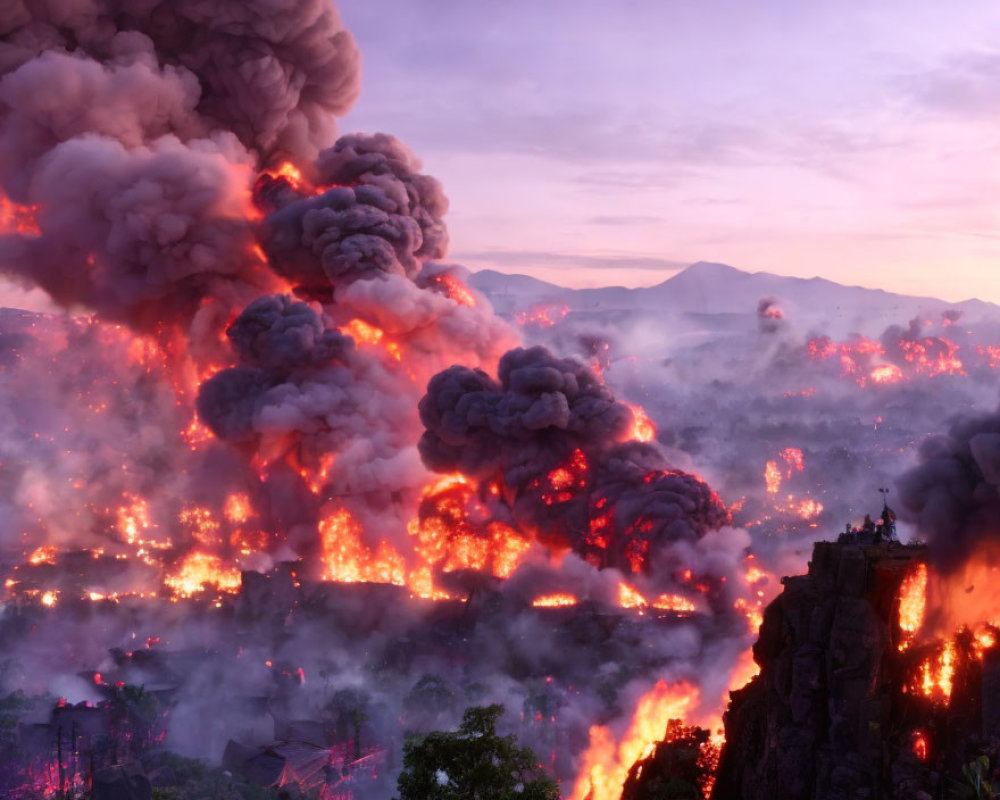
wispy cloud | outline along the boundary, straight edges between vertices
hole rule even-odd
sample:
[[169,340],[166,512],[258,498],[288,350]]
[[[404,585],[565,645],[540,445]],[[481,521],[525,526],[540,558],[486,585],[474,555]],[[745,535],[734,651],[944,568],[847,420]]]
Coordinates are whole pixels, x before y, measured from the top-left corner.
[[927,70],[908,73],[897,77],[895,83],[912,103],[934,112],[946,112],[977,117],[995,115],[1000,109],[1000,51],[978,50],[952,54],[939,65]]
[[687,267],[689,263],[663,258],[634,256],[628,254],[599,256],[547,251],[512,250],[463,251],[452,254],[455,260],[479,266],[486,265],[494,265],[500,267],[527,267],[542,266],[559,269],[587,269],[608,271],[629,269],[656,270],[671,274]]

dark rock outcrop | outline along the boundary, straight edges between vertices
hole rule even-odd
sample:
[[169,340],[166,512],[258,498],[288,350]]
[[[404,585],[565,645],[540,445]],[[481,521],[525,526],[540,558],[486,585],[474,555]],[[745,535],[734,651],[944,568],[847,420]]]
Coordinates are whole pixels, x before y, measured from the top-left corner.
[[808,574],[783,579],[784,592],[767,608],[754,654],[762,672],[744,688],[732,694],[725,720],[726,739],[712,796],[713,800],[883,800],[887,798],[943,798],[964,796],[962,765],[996,745],[989,737],[1000,725],[1000,680],[991,650],[982,660],[975,655],[970,634],[955,637],[954,687],[949,701],[923,695],[919,683],[921,664],[934,657],[939,643],[919,643],[900,649],[899,594],[902,581],[928,555],[921,545],[816,543]]

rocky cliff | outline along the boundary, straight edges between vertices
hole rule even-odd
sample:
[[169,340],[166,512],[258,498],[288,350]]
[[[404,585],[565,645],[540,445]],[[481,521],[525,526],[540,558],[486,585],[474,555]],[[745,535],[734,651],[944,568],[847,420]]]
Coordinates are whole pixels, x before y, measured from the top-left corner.
[[[969,634],[959,632],[945,657],[940,642],[905,643],[899,625],[899,595],[902,582],[928,555],[922,545],[817,543],[806,575],[783,579],[783,593],[767,608],[754,654],[762,672],[744,688],[733,693],[725,719],[726,744],[721,755],[711,800],[862,800],[991,797],[996,795],[972,793],[969,763],[984,753],[996,764],[1000,674],[994,650],[977,649]],[[924,688],[927,681],[943,679],[931,669],[945,663],[949,693]],[[991,766],[980,760],[976,768],[988,779]]]

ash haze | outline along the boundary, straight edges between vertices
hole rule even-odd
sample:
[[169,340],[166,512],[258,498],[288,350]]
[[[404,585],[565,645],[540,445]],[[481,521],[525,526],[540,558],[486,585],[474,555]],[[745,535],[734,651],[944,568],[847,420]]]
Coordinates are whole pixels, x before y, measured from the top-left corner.
[[495,3],[417,0],[344,0],[340,12],[363,52],[363,93],[343,129],[392,131],[410,144],[449,190],[452,257],[475,268],[526,273],[566,286],[653,285],[695,260],[721,261],[745,270],[811,277],[957,301],[971,297],[999,301],[997,215],[1000,6],[980,0],[951,5],[923,0],[874,4],[851,0],[822,3],[651,0]]

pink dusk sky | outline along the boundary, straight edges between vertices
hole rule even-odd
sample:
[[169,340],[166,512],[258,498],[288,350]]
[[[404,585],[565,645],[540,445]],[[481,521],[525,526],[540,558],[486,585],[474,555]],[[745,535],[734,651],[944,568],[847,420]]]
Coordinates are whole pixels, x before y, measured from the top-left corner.
[[340,12],[363,52],[363,94],[340,130],[389,131],[404,140],[443,183],[450,200],[451,259],[470,267],[524,273],[565,285],[652,285],[698,259],[724,262],[744,270],[812,277],[952,300],[974,297],[1000,303],[1000,6],[989,0],[884,2],[759,0],[340,0]]

